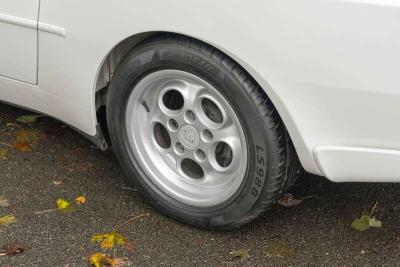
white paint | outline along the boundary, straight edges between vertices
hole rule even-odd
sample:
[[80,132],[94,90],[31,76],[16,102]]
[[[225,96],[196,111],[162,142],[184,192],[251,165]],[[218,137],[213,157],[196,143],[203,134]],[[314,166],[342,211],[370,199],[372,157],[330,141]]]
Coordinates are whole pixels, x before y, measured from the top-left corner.
[[0,5],[0,34],[1,38],[0,45],[0,75],[33,84],[37,84],[37,21],[39,0],[1,0]]
[[38,27],[39,31],[40,31],[57,35],[61,37],[66,37],[66,30],[63,28],[58,26],[45,23],[43,23],[39,22]]
[[315,149],[315,156],[320,167],[323,173],[326,177],[339,182],[361,182],[370,180],[374,180],[378,177],[382,177],[381,182],[398,182],[400,179],[400,151],[379,149],[350,147],[330,146],[320,146]]
[[[294,1],[270,0],[255,0],[251,2],[240,0],[149,0],[145,1],[131,0],[108,1],[88,0],[41,0],[39,24],[43,31],[39,32],[39,74],[38,87],[0,77],[0,97],[5,100],[52,115],[91,135],[95,135],[95,85],[101,64],[114,46],[129,36],[150,31],[169,31],[195,37],[219,48],[240,63],[254,77],[269,96],[277,108],[289,131],[303,165],[307,171],[321,175],[320,165],[333,181],[348,180],[385,181],[396,176],[396,155],[388,153],[385,159],[391,158],[366,177],[363,168],[342,165],[340,173],[330,171],[338,166],[329,152],[320,157],[318,166],[314,157],[315,148],[322,146],[373,148],[395,151],[400,149],[400,85],[400,7],[397,0],[311,0]],[[0,72],[6,68],[16,78],[29,82],[34,69],[30,63],[35,62],[35,46],[34,30],[18,27],[8,24],[0,23],[0,36],[12,36],[17,45],[10,41],[0,43]],[[36,0],[2,0],[0,7],[1,14],[33,20]],[[7,64],[19,64],[19,68],[9,69]],[[358,157],[359,153],[350,153],[351,157]]]

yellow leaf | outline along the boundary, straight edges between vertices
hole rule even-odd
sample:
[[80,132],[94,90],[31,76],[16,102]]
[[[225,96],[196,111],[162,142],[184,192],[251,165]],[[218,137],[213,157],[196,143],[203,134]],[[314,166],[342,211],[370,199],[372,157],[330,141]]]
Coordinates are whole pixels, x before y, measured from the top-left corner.
[[7,215],[3,217],[0,217],[0,225],[8,225],[16,222],[17,221],[15,217],[11,215]]
[[0,148],[0,159],[4,160],[6,159],[8,154],[8,150],[4,148]]
[[67,201],[63,199],[58,199],[57,202],[57,208],[60,210],[64,210],[70,207],[70,203]]
[[110,266],[115,266],[116,264],[116,262],[114,258],[105,254],[101,253],[97,253],[90,256],[90,262],[93,266],[97,267]]
[[101,247],[105,249],[111,249],[116,245],[124,245],[126,241],[125,236],[124,238],[121,234],[114,232],[111,233],[99,234],[94,235],[92,238],[92,242],[100,242]]
[[76,204],[81,205],[85,203],[86,201],[86,197],[84,196],[80,196],[75,199]]
[[230,252],[230,255],[235,259],[239,259],[241,263],[242,262],[246,261],[250,256],[248,252],[250,251],[248,250],[236,250],[238,251],[234,251]]

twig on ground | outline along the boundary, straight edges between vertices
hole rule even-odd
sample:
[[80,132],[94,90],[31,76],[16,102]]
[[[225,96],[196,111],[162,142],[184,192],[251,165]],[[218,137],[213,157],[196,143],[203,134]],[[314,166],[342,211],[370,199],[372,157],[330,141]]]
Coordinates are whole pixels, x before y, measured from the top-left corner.
[[50,210],[38,211],[34,213],[37,215],[38,215],[51,212],[57,211],[59,209],[48,209]]
[[130,219],[122,223],[115,228],[115,232],[116,232],[124,226],[125,226],[130,223],[136,220],[142,218],[151,216],[150,215],[150,213],[144,213],[142,214],[141,214]]

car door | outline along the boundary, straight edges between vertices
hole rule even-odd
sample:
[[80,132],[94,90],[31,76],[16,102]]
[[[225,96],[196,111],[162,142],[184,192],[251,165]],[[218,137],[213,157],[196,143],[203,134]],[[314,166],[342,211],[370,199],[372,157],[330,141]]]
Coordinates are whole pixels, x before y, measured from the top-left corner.
[[39,0],[0,0],[0,76],[9,78],[33,84],[37,84],[37,61],[38,53],[37,49],[38,43],[38,20]]

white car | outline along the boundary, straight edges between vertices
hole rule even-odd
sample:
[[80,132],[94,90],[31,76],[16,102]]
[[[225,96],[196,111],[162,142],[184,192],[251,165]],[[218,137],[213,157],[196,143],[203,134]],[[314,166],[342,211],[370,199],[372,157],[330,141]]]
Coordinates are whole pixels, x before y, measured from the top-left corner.
[[[78,130],[103,149],[111,146],[129,179],[137,186],[146,199],[163,213],[190,225],[210,229],[226,229],[241,226],[271,207],[298,177],[302,169],[337,182],[400,182],[400,0],[255,0],[251,1],[231,0],[0,0],[0,100],[58,118]],[[107,117],[107,123],[100,123],[103,109]],[[111,138],[107,142],[104,128]]]

